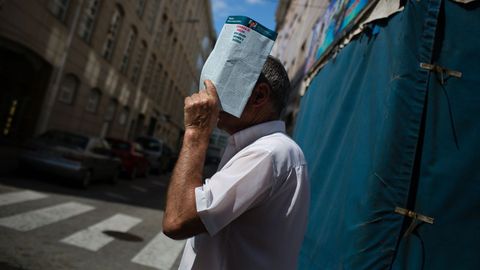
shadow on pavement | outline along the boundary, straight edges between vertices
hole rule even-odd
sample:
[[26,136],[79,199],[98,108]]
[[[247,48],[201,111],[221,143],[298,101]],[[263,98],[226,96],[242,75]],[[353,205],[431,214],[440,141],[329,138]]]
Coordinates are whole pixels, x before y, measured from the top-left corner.
[[105,230],[107,231],[103,231],[104,234],[112,237],[119,240],[131,242],[142,242],[144,239],[138,236],[131,233],[125,232],[115,231],[109,230]]

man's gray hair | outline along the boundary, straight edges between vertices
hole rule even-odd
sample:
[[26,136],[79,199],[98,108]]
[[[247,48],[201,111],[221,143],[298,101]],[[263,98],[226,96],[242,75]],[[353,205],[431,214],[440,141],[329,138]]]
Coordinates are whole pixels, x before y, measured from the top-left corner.
[[270,87],[272,91],[271,95],[271,99],[273,103],[274,107],[280,117],[282,112],[286,107],[290,92],[291,88],[290,81],[287,73],[284,67],[280,61],[276,58],[270,55],[269,55],[264,65],[261,73],[257,82],[257,84],[262,82],[266,82]]

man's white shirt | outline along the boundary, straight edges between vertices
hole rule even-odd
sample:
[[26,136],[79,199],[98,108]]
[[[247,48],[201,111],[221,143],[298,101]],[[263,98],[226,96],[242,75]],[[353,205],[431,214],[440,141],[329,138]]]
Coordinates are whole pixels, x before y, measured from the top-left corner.
[[219,165],[219,170],[210,179],[206,179],[205,184],[195,190],[197,212],[208,232],[188,239],[179,269],[206,269],[210,270],[223,269],[295,269],[300,248],[306,228],[310,193],[305,159],[299,146],[285,134],[285,126],[283,121],[270,121],[242,130],[230,136],[228,145]]

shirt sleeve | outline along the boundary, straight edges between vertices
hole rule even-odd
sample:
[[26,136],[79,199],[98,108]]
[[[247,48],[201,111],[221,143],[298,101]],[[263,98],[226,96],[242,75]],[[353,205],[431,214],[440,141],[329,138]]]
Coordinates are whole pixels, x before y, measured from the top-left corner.
[[249,209],[260,196],[271,189],[274,179],[273,159],[271,153],[265,150],[256,149],[256,151],[246,151],[237,156],[220,171],[207,180],[204,185],[195,189],[196,205],[199,216],[211,237],[219,231],[244,212]]

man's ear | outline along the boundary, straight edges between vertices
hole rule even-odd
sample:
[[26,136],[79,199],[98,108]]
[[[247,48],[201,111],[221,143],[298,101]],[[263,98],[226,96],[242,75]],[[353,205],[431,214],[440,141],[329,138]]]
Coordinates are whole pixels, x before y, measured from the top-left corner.
[[253,90],[250,99],[252,106],[257,107],[263,106],[270,101],[270,88],[268,84],[264,82],[260,82],[262,83],[257,84]]

